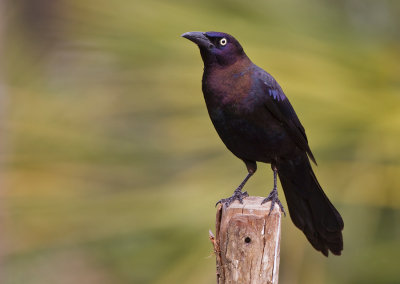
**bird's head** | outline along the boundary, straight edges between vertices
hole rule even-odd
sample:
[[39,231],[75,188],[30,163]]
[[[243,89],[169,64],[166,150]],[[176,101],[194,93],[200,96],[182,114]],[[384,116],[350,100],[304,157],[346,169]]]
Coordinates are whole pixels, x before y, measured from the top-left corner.
[[230,65],[243,58],[247,58],[240,43],[232,36],[228,34],[220,32],[188,32],[181,35],[181,36],[190,40],[198,45],[203,61],[205,65],[216,64],[221,66],[225,66]]

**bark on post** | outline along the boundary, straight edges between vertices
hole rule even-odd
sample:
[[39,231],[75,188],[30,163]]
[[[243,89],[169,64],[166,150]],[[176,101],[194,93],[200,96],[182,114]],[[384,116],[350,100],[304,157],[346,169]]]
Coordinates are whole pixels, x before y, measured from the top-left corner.
[[250,196],[244,199],[242,204],[236,201],[227,208],[225,206],[219,205],[217,209],[216,228],[216,237],[214,237],[210,231],[210,238],[214,246],[214,250],[216,255],[217,269],[217,284],[231,283],[244,284],[263,284],[267,283],[276,284],[278,283],[280,253],[281,213],[277,204],[269,216],[271,202],[261,205],[263,198]]

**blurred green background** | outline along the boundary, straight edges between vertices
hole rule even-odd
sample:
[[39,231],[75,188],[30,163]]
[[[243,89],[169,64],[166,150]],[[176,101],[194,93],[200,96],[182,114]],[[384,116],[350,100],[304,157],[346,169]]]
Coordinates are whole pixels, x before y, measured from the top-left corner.
[[[273,75],[285,90],[307,131],[311,147],[320,166],[315,170],[324,189],[345,220],[343,256],[326,258],[316,252],[288,218],[284,219],[282,231],[280,283],[400,283],[400,60],[400,2],[395,0],[302,0],[241,1],[237,0],[198,1],[126,0],[2,0],[0,4],[0,48],[2,53],[0,74],[1,150],[1,205],[0,282],[7,284],[84,283],[88,284],[129,283],[215,283],[215,262],[207,230],[214,229],[215,201],[230,194],[246,174],[245,165],[225,149],[209,120],[201,92],[202,63],[197,47],[180,36],[183,32],[216,30],[230,33],[239,39],[250,58]],[[253,195],[266,196],[272,187],[272,174],[269,165],[262,165],[245,188]]]

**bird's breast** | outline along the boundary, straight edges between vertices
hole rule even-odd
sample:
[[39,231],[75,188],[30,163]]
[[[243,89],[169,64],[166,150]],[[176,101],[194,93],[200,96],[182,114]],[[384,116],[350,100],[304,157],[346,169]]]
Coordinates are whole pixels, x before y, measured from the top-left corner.
[[280,123],[265,109],[263,99],[266,97],[257,89],[257,85],[253,83],[250,70],[243,67],[241,70],[225,70],[225,72],[218,72],[209,74],[203,77],[203,91],[209,114],[215,128],[226,146],[236,155],[241,158],[260,161],[269,162],[274,158],[274,155],[282,152],[282,142],[287,139],[287,134]]
[[254,94],[252,94],[252,80],[251,73],[248,66],[244,68],[241,66],[232,66],[231,68],[219,69],[209,73],[205,72],[203,79],[203,91],[206,103],[209,109],[217,108],[229,110],[235,113],[240,113],[250,111],[253,106],[254,100]]
[[267,162],[269,163],[277,157],[282,155],[288,149],[284,149],[285,145],[284,141],[288,140],[288,134],[283,128],[281,124],[274,122],[274,118],[270,116],[268,112],[263,111],[247,112],[241,114],[236,111],[232,112],[230,109],[222,108],[213,108],[209,110],[209,115],[216,130],[221,139],[231,152],[240,158],[249,160]]

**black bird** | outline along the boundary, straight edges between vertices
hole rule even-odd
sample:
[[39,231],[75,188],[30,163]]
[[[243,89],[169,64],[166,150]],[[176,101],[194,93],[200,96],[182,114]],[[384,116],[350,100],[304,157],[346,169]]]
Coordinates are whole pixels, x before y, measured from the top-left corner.
[[235,200],[241,202],[247,196],[247,192],[242,192],[242,188],[251,176],[255,173],[257,166],[256,162],[270,163],[274,174],[274,184],[273,189],[269,195],[262,203],[272,201],[271,210],[276,202],[284,210],[278,198],[276,178],[278,174],[283,188],[292,221],[298,228],[302,230],[313,247],[328,257],[329,249],[333,254],[340,255],[343,248],[342,232],[344,225],[342,218],[323,191],[312,169],[309,159],[316,163],[309,146],[305,131],[288,99],[280,86],[271,75],[259,67],[252,63],[237,40],[229,34],[218,32],[189,32],[181,35],[198,45],[204,65],[202,88],[209,115],[218,134],[228,149],[245,163],[248,171],[247,175],[231,197],[218,201],[228,206]]

